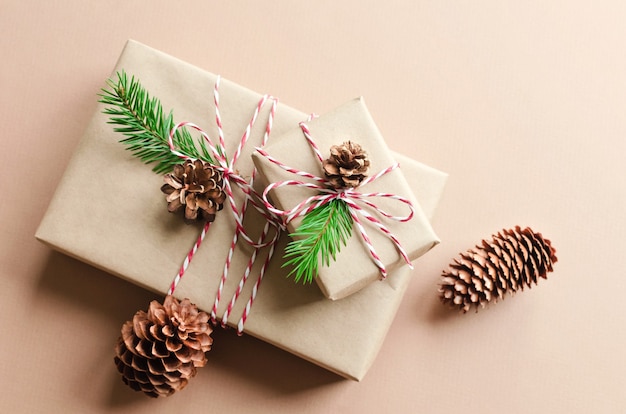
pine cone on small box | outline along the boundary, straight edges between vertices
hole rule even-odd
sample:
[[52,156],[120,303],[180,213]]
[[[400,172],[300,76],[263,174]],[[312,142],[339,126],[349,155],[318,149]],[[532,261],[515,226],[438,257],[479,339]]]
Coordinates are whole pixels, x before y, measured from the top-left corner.
[[214,221],[216,212],[222,209],[226,196],[223,190],[223,177],[221,172],[208,163],[200,160],[187,160],[182,164],[175,165],[172,173],[164,175],[165,184],[161,187],[161,191],[166,194],[166,199],[168,203],[168,211],[175,212],[185,206],[185,218],[189,220],[202,219],[208,222]]
[[455,259],[449,270],[442,273],[442,282],[439,289],[441,302],[458,308],[464,313],[472,308],[485,307],[485,304],[493,300],[503,299],[506,292],[511,294],[537,283],[539,278],[547,279],[547,272],[553,271],[553,265],[557,260],[554,249],[549,240],[543,238],[542,233],[535,233],[528,227],[523,230],[517,225],[514,230],[504,230],[493,237],[490,242],[483,240],[481,244],[460,255],[460,259]]
[[200,311],[187,298],[180,302],[169,294],[162,304],[152,301],[147,312],[138,310],[132,321],[127,321],[123,326],[115,348],[116,354],[114,360],[118,370],[122,374],[124,383],[136,391],[141,391],[151,397],[168,396],[186,386],[188,382],[196,373],[196,368],[205,366],[207,359],[205,353],[211,349],[212,341],[208,314]]
[[331,156],[323,162],[323,167],[326,177],[334,188],[350,188],[357,187],[367,175],[369,169],[370,163],[365,152],[360,145],[350,141],[347,141],[340,145],[333,145],[330,150]]

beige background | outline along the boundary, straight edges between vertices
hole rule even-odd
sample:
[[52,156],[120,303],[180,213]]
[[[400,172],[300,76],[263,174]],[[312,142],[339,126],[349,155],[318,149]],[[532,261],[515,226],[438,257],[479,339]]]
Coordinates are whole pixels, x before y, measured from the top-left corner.
[[[626,248],[626,189],[624,184],[626,143],[626,3],[619,1],[514,1],[298,2],[227,2],[111,1],[103,2],[3,0],[0,4],[0,124],[2,128],[0,227],[0,292],[2,382],[1,412],[173,412],[174,408],[194,412],[508,412],[624,413],[625,409],[626,336],[623,257]],[[125,388],[111,363],[113,344],[122,323],[155,295],[49,250],[32,237],[74,148],[96,105],[96,94],[110,72],[127,38],[133,38],[261,92],[270,92],[297,109],[321,113],[361,94],[392,148],[450,173],[449,183],[433,224],[443,243],[416,263],[415,276],[376,362],[362,383],[349,382],[260,341],[218,330],[209,364],[182,393],[155,402]],[[459,315],[440,307],[436,292],[439,275],[454,256],[496,231],[519,224],[531,226],[552,240],[560,256],[554,273],[535,288],[475,314]]]

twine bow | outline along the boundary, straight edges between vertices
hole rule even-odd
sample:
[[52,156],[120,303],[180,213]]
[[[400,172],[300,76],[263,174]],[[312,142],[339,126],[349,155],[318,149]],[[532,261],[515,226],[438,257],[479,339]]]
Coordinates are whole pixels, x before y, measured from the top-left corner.
[[[231,159],[226,156],[226,147],[219,105],[219,91],[220,79],[218,75],[214,89],[215,116],[218,133],[218,141],[217,146],[208,134],[195,124],[190,122],[181,122],[174,126],[170,132],[168,142],[171,152],[184,160],[193,159],[177,150],[173,142],[174,135],[179,128],[186,127],[194,129],[199,132],[206,143],[212,157],[218,164],[212,166],[223,173],[223,186],[231,207],[231,212],[236,224],[236,229],[226,259],[211,314],[212,321],[217,324],[217,310],[222,297],[223,289],[227,279],[233,256],[239,237],[251,245],[254,249],[238,286],[221,320],[221,325],[225,326],[236,302],[239,297],[255,263],[260,249],[270,247],[249,299],[237,326],[238,333],[242,334],[245,323],[263,277],[275,250],[275,246],[283,229],[282,220],[274,214],[266,209],[260,195],[252,188],[256,174],[256,169],[253,170],[249,181],[242,177],[234,167],[242,152],[249,138],[252,128],[255,123],[262,108],[267,102],[271,100],[271,107],[262,141],[262,147],[267,143],[272,127],[278,100],[270,95],[265,95],[260,99]],[[250,204],[265,217],[265,224],[261,234],[256,241],[252,239],[244,227],[243,222],[247,209]],[[204,239],[209,229],[211,222],[207,222],[171,284],[167,294],[172,294]],[[238,207],[233,194],[233,185],[240,189],[245,196],[242,206]],[[268,238],[273,227],[273,235]]]
[[[270,155],[263,148],[257,148],[258,152],[271,162],[287,172],[313,180],[315,182],[308,182],[297,180],[286,180],[272,183],[265,188],[262,194],[262,199],[267,210],[282,218],[282,222],[285,226],[296,218],[306,215],[314,209],[337,199],[344,201],[347,205],[352,219],[358,229],[359,233],[367,248],[371,258],[381,274],[381,279],[385,279],[389,273],[376,250],[362,222],[361,217],[371,223],[391,241],[400,255],[409,266],[413,268],[412,264],[405,250],[396,236],[376,217],[367,211],[368,208],[390,220],[401,222],[409,221],[414,216],[414,208],[410,200],[395,194],[380,192],[363,193],[355,190],[374,181],[398,168],[398,162],[372,176],[365,178],[358,187],[337,189],[332,187],[328,179],[288,166]],[[291,186],[314,190],[317,194],[307,198],[291,209],[283,210],[277,208],[268,200],[269,192],[277,188]],[[399,201],[409,207],[409,214],[405,216],[394,216],[383,209],[370,200],[372,198],[385,198]],[[323,166],[323,158],[316,143],[313,139],[306,123],[302,122],[300,126],[306,139],[319,161]]]

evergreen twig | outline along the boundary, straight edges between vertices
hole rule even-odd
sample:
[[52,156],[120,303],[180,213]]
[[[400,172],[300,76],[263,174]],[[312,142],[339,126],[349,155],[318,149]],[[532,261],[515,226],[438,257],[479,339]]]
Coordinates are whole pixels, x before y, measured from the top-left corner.
[[[102,89],[99,102],[109,105],[102,111],[109,116],[109,124],[117,125],[113,130],[121,133],[126,137],[120,141],[137,157],[147,164],[156,163],[153,168],[154,172],[161,174],[171,171],[173,166],[180,163],[181,159],[172,153],[168,144],[168,138],[171,130],[175,125],[172,112],[164,114],[162,106],[158,98],[151,96],[133,76],[129,79],[126,73],[122,71],[117,73],[117,80],[108,79],[107,84],[110,89]],[[178,151],[190,157],[212,163],[212,158],[203,140],[198,140],[199,150],[188,130],[182,128],[177,130],[173,137],[173,142]]]
[[301,224],[291,236],[293,238],[286,247],[284,258],[287,260],[282,267],[290,265],[294,267],[288,276],[293,274],[296,283],[303,279],[303,283],[310,283],[317,275],[320,263],[326,266],[330,266],[330,259],[334,260],[342,245],[345,246],[352,233],[352,218],[350,214],[348,205],[342,200],[336,199],[314,209],[303,217]]

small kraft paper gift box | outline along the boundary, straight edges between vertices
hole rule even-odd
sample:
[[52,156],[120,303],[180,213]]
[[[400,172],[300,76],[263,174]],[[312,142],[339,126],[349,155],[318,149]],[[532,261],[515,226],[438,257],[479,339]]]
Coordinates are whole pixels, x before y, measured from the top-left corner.
[[[317,282],[325,296],[332,300],[341,299],[386,276],[386,272],[402,265],[408,265],[436,245],[439,241],[404,176],[382,137],[365,105],[363,98],[357,98],[328,113],[297,126],[252,156],[265,183],[272,183],[273,187],[268,193],[278,211],[288,218],[288,229],[291,234],[297,231],[310,207],[323,200],[349,200],[353,217],[352,230],[344,245],[326,265],[317,265]],[[308,243],[303,251],[307,252],[313,249],[313,243]],[[310,234],[315,239],[320,240],[319,234]],[[382,212],[389,214],[392,218],[383,216]],[[327,229],[320,226],[320,234]]]
[[[174,295],[180,298],[186,297],[226,325],[234,327],[345,377],[356,380],[362,379],[379,350],[411,277],[410,269],[405,266],[392,271],[386,281],[372,284],[340,301],[327,300],[316,285],[295,284],[282,266],[285,246],[290,237],[283,231],[276,242],[274,256],[264,270],[269,248],[255,248],[239,239],[233,252],[227,277],[222,274],[237,225],[227,202],[223,210],[218,213],[182,278],[178,280]],[[169,214],[164,194],[160,191],[164,177],[155,173],[121,144],[122,135],[114,131],[103,111],[107,106],[100,103],[70,162],[36,234],[37,239],[59,251],[150,290],[165,294],[179,275],[181,266],[203,229],[203,224],[185,225],[180,214]],[[175,122],[191,121],[213,138],[219,136],[213,92],[218,79],[215,75],[134,41],[128,41],[111,76],[123,71],[139,80],[151,95],[160,99],[165,111],[173,110]],[[257,109],[259,118],[250,128],[248,141],[234,167],[242,177],[251,177],[254,167],[251,156],[254,148],[262,144],[272,106],[261,104],[263,96],[222,78],[219,88],[219,110],[226,154],[231,160]],[[430,217],[436,208],[446,180],[444,173],[394,153],[409,184],[426,215]],[[276,108],[269,142],[292,130],[307,115],[280,103]],[[251,229],[263,227],[263,216],[250,208],[243,223]],[[235,187],[234,197],[240,206],[244,195]],[[256,251],[257,259],[249,269],[250,257]]]

